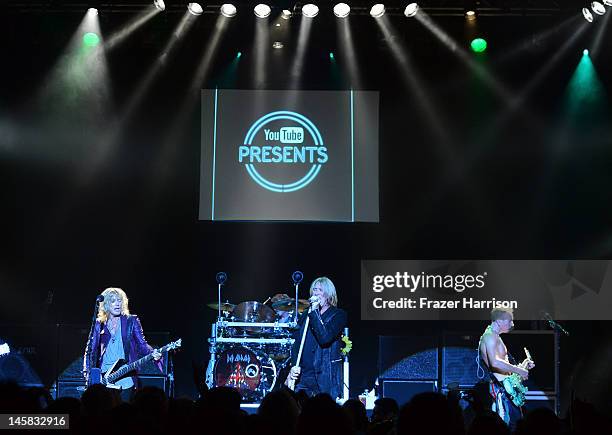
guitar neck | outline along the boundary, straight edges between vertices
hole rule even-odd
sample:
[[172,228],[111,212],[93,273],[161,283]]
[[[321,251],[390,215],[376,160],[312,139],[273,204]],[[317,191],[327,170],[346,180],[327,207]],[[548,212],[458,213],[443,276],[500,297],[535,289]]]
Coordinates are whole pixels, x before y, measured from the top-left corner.
[[[116,380],[124,376],[128,373],[132,371],[137,369],[148,361],[154,358],[153,357],[152,353],[151,353],[129,364],[123,366],[115,372],[108,377],[108,381],[112,383]],[[166,351],[169,345],[166,345],[159,349],[159,352],[162,353]]]

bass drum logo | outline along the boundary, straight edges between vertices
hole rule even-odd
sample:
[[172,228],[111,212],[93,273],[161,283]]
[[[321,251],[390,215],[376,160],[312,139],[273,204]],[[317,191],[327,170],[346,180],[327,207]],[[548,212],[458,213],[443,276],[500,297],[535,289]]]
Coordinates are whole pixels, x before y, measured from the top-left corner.
[[[238,157],[239,162],[244,165],[249,176],[260,186],[272,192],[285,193],[297,191],[309,185],[318,175],[322,167],[328,160],[328,154],[321,135],[315,124],[306,117],[298,113],[290,111],[275,111],[262,116],[251,125],[245,137],[243,145],[239,146]],[[270,174],[274,168],[281,169],[280,173]]]

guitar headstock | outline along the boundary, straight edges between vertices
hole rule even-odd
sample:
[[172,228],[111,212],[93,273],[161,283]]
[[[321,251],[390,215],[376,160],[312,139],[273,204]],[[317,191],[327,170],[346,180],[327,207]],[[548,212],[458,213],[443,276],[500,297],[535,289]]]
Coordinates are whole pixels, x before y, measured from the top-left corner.
[[175,341],[170,343],[166,346],[166,350],[169,351],[180,348],[182,344],[182,340],[180,337],[179,339]]

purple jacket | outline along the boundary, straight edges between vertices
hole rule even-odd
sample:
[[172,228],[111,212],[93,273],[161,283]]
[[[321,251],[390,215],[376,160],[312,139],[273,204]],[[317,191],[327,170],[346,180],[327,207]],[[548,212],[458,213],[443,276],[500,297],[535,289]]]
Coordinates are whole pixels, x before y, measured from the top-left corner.
[[[127,362],[131,363],[151,353],[153,349],[147,342],[144,336],[142,326],[140,321],[136,315],[120,316],[121,326],[121,330],[124,352],[127,357]],[[89,339],[86,346],[83,363],[83,372],[87,379],[90,367],[100,367],[103,355],[107,348],[111,335],[106,325],[96,321],[92,335]],[[155,363],[161,372],[163,372],[161,359]],[[132,376],[135,385],[138,385],[136,376]]]

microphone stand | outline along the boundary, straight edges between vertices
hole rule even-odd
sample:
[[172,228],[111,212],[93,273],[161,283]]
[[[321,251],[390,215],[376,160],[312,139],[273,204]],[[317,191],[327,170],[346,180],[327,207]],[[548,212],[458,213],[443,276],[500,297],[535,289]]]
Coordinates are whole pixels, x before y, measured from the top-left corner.
[[555,412],[558,417],[560,410],[560,343],[561,333],[569,337],[570,333],[566,330],[551,317],[548,313],[544,312],[543,316],[552,330],[554,331],[555,349],[554,355],[555,361]]
[[294,317],[294,321],[297,325],[298,317],[298,296],[299,282],[295,282],[294,284],[295,288],[295,306]]
[[297,325],[299,312],[298,311],[298,295],[299,285],[303,279],[303,273],[300,271],[296,271],[292,273],[292,278],[295,288],[295,304],[294,319],[294,323]]
[[220,322],[221,320],[221,311],[222,313],[221,304],[221,289],[227,279],[227,274],[224,272],[218,272],[216,275],[216,280],[218,284],[218,316],[217,321]]
[[[94,308],[91,322],[90,331],[88,336],[87,345],[87,352],[86,358],[90,369],[93,365],[93,361],[91,359],[92,351],[91,347],[90,347],[94,329],[94,327],[97,316],[99,305],[103,300],[99,301],[97,296],[94,304]],[[56,381],[56,389],[57,387],[57,379]],[[88,380],[85,381],[88,383]]]
[[222,283],[218,283],[218,316],[217,320],[220,321],[221,321],[221,291]]

